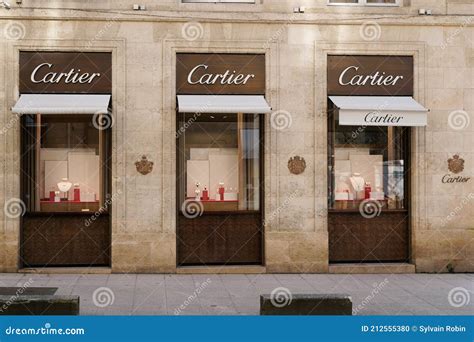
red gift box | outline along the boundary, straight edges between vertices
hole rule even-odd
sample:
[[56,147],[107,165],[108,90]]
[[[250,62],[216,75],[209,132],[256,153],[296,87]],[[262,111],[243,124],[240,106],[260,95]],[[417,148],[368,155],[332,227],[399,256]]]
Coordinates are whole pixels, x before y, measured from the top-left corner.
[[220,199],[222,202],[224,199],[225,188],[223,187],[219,187],[219,191]]
[[79,188],[75,188],[74,191],[74,201],[80,202],[80,190]]
[[207,189],[204,189],[202,193],[202,195],[201,200],[205,201],[209,200],[209,193]]

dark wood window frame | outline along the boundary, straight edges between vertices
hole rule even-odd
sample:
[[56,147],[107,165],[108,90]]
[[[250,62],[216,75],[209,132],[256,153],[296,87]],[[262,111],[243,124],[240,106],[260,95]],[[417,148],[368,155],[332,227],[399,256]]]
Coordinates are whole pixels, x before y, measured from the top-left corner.
[[[245,210],[204,212],[201,216],[191,219],[185,218],[181,211],[181,202],[178,193],[180,188],[178,173],[181,168],[181,153],[179,143],[180,136],[176,136],[176,168],[177,172],[176,187],[177,194],[176,199],[176,209],[177,235],[176,247],[177,253],[176,257],[177,267],[184,266],[264,265],[264,192],[264,182],[265,178],[264,169],[264,159],[265,115],[259,114],[259,121],[260,141],[259,145],[260,191],[259,198],[260,202],[259,210]],[[180,113],[176,112],[176,131],[180,133]],[[207,234],[206,238],[199,237],[195,232],[203,232]],[[250,248],[246,248],[246,241],[251,244]],[[195,253],[189,249],[197,249]],[[187,248],[188,252],[181,252]]]
[[[28,195],[31,191],[31,183],[30,176],[36,179],[37,167],[37,157],[29,158],[24,151],[30,146],[36,145],[38,132],[29,132],[25,121],[32,116],[24,115],[21,120],[20,146],[21,150],[20,173],[20,184],[21,198],[26,204],[26,213],[21,217],[20,242],[20,267],[62,267],[73,266],[78,267],[101,266],[110,266],[111,258],[111,227],[110,216],[111,204],[104,210],[99,210],[100,214],[94,220],[90,219],[97,211],[82,212],[78,211],[42,212],[31,207],[30,199]],[[104,201],[111,199],[111,176],[112,170],[111,159],[112,155],[111,138],[111,128],[99,132],[103,134],[101,146],[101,177],[103,181],[100,185],[102,194],[100,208],[105,208]]]

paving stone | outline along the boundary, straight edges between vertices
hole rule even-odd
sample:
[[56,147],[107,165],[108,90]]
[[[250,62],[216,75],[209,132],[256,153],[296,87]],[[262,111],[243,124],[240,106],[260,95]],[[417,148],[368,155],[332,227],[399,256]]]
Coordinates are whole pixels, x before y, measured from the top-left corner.
[[[186,314],[202,314],[206,315],[219,314],[243,314],[254,315],[259,314],[259,295],[267,293],[278,287],[287,287],[292,294],[300,294],[348,293],[353,299],[354,307],[371,295],[376,285],[388,280],[357,315],[386,314],[436,314],[470,314],[474,313],[473,286],[474,276],[467,274],[369,274],[365,275],[325,274],[228,274],[217,275],[125,274],[93,274],[89,275],[55,274],[51,275],[39,274],[0,274],[0,286],[21,286],[30,282],[32,287],[58,287],[56,295],[80,295],[80,314],[112,314],[137,315],[157,312],[168,314],[180,306],[193,295],[198,287],[209,279],[208,283],[186,308]],[[448,292],[455,287],[463,287],[471,292],[471,303],[459,308],[452,307],[448,301]],[[93,292],[102,286],[111,289],[114,295],[114,305],[99,309],[93,302]]]

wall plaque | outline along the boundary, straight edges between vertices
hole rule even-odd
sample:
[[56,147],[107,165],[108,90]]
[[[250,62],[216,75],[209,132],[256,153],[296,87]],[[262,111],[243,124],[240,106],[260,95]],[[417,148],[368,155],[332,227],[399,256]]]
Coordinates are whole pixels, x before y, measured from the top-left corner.
[[447,162],[448,166],[448,170],[454,174],[455,175],[449,174],[447,174],[443,176],[441,181],[446,184],[453,183],[464,183],[468,182],[471,178],[472,177],[466,177],[458,175],[456,175],[460,173],[464,170],[464,166],[465,160],[462,158],[457,154],[456,154],[452,156],[454,157],[448,159]]
[[409,56],[364,56],[332,55],[328,57],[328,71],[327,75],[328,95],[361,95],[370,96],[374,95],[381,96],[413,96],[413,57]]
[[112,57],[111,53],[92,52],[45,52],[43,51],[31,52],[24,51],[20,53],[20,82],[19,89],[20,93],[77,93],[110,94],[112,89]]
[[135,162],[135,164],[137,172],[138,172],[143,175],[147,175],[148,173],[152,172],[154,163],[153,162],[148,160],[146,156],[147,155],[143,155],[140,161]]
[[304,172],[306,168],[306,163],[304,158],[299,156],[294,156],[289,159],[288,163],[288,167],[289,171],[293,174],[298,175]]
[[255,94],[265,95],[265,55],[259,54],[210,54],[178,53],[176,61],[176,88],[177,94],[209,94],[221,95],[244,94],[250,95]]

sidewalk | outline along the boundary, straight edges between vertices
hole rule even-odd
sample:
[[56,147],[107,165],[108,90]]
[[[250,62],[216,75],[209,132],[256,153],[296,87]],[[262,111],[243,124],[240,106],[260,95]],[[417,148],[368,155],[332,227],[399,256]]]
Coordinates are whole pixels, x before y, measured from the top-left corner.
[[416,274],[338,275],[324,274],[204,275],[124,274],[88,275],[54,274],[50,275],[20,274],[0,274],[0,286],[22,286],[26,283],[33,287],[58,287],[57,295],[80,295],[81,315],[259,315],[259,295],[275,290],[289,298],[295,293],[342,293],[351,295],[355,315],[474,315],[474,274]]

